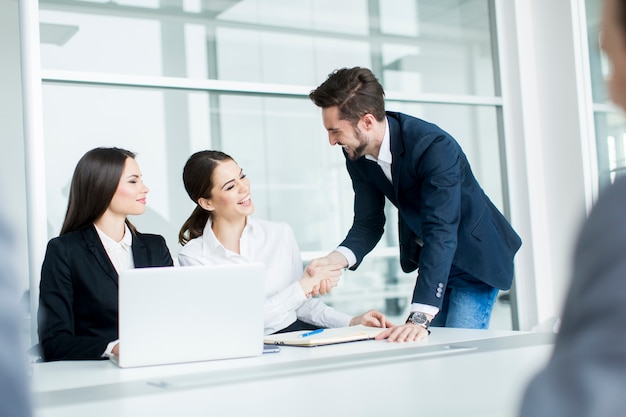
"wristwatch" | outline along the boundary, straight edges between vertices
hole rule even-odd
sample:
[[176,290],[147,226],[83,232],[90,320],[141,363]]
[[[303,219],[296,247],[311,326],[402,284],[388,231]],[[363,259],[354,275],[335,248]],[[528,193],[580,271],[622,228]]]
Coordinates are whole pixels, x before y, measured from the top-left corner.
[[407,323],[412,323],[419,326],[423,327],[427,330],[430,323],[430,321],[425,313],[419,312],[412,312],[409,316],[406,322]]

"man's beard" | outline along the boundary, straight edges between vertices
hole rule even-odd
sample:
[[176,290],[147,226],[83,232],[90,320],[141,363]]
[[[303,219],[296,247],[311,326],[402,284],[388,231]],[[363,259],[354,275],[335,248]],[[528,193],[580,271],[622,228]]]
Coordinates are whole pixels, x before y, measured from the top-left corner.
[[349,159],[354,161],[359,159],[364,156],[368,143],[366,136],[362,134],[362,132],[356,127],[354,127],[355,138],[359,141],[359,145],[356,149],[351,149],[351,153],[344,150]]

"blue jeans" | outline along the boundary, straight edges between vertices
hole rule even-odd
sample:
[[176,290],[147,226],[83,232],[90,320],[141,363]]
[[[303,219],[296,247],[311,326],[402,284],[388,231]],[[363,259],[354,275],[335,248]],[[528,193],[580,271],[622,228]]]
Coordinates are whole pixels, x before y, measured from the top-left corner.
[[499,290],[475,278],[456,267],[452,266],[443,299],[443,305],[439,312],[432,321],[431,326],[444,327],[486,329],[489,327],[490,318],[494,303]]

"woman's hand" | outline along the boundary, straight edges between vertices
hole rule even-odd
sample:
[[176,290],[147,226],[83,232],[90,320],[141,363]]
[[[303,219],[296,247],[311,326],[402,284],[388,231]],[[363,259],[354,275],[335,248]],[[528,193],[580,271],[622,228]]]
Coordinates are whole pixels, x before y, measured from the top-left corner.
[[372,327],[376,327],[389,328],[395,326],[387,320],[384,314],[378,311],[374,310],[370,310],[360,315],[353,317],[350,322],[350,326],[359,325],[359,324]]

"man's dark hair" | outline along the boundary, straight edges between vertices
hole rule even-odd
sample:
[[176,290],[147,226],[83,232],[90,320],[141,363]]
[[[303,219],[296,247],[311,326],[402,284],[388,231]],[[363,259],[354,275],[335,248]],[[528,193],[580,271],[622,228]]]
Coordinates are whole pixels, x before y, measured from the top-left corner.
[[370,113],[379,121],[385,120],[384,89],[373,73],[368,68],[355,67],[353,68],[344,68],[336,70],[329,75],[327,80],[309,94],[309,98],[319,107],[326,108],[338,106],[340,119],[350,121],[354,127],[363,115]]

